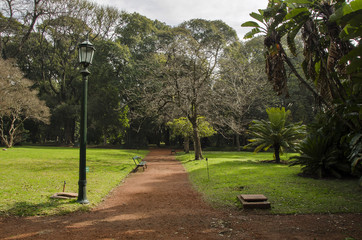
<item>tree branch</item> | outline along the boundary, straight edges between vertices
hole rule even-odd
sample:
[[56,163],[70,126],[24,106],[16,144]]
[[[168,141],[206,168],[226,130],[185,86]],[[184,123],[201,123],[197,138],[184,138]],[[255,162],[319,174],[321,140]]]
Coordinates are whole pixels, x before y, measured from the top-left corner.
[[282,46],[281,47],[282,55],[285,61],[290,68],[294,74],[303,85],[307,87],[308,91],[309,89],[315,97],[324,104],[330,109],[333,109],[333,107],[317,92],[313,87],[309,85],[307,81],[302,77],[300,75],[288,57]]

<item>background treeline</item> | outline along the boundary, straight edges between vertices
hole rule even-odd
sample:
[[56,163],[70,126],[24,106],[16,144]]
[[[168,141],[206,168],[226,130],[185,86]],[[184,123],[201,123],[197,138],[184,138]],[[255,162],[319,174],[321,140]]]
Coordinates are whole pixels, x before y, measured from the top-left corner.
[[[203,146],[222,147],[228,146],[238,148],[246,143],[246,128],[252,119],[266,118],[265,108],[272,106],[286,107],[292,111],[292,118],[296,121],[310,122],[317,110],[313,95],[286,70],[289,84],[289,98],[277,97],[268,83],[264,68],[264,45],[262,36],[248,41],[240,41],[234,30],[221,21],[210,21],[195,19],[183,23],[176,27],[171,27],[159,21],[150,19],[137,13],[121,12],[114,8],[97,5],[91,1],[79,0],[2,0],[0,18],[0,51],[3,60],[15,59],[16,65],[31,82],[31,87],[50,110],[49,122],[44,123],[35,118],[27,118],[18,129],[18,142],[74,144],[78,141],[81,78],[77,56],[77,45],[89,34],[90,40],[96,47],[94,62],[90,69],[88,115],[88,143],[93,144],[124,144],[129,147],[141,147],[150,144],[183,145],[183,139],[172,138],[167,123],[181,117],[187,117],[196,129],[197,117],[203,115],[218,133],[212,137],[202,141]],[[10,118],[2,113],[3,133],[8,132]],[[302,44],[297,42],[296,50],[302,52]],[[301,58],[295,57],[290,61],[301,62]],[[197,139],[193,134],[191,142]]]

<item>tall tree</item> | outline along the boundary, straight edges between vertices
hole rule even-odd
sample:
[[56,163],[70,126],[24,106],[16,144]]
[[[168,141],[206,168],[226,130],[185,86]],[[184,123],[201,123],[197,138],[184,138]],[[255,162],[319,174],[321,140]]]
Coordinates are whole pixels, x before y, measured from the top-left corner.
[[1,141],[9,148],[21,140],[21,136],[23,128],[23,124],[28,118],[42,122],[49,123],[49,116],[50,118],[49,108],[45,105],[44,101],[40,101],[37,95],[37,91],[30,89],[32,85],[30,80],[24,78],[23,73],[18,68],[14,66],[14,62],[1,60],[0,58],[0,133]]
[[89,77],[89,109],[88,113],[89,117],[89,131],[88,129],[89,140],[97,143],[102,142],[105,144],[109,142],[114,143],[121,143],[125,130],[128,126],[129,122],[127,117],[128,113],[128,106],[124,105],[123,97],[124,93],[122,93],[121,88],[123,77],[128,67],[127,63],[130,57],[130,53],[128,47],[111,41],[97,40],[94,44],[97,50],[94,57],[92,68],[92,73]]
[[240,151],[240,146],[239,135],[244,134],[248,123],[260,112],[264,112],[265,109],[271,105],[276,105],[278,99],[274,97],[272,91],[268,88],[266,75],[261,73],[263,69],[263,44],[261,38],[256,38],[246,42],[237,42],[226,48],[220,60],[220,74],[213,86],[213,95],[212,114],[209,115],[214,124],[218,126],[220,130],[225,129],[230,130],[235,134],[237,147]]
[[[158,112],[157,108],[154,108],[153,101],[142,101],[145,95],[145,86],[149,84],[147,80],[149,76],[151,67],[155,61],[157,61],[156,55],[157,49],[157,45],[159,41],[158,34],[163,31],[168,29],[169,27],[158,21],[153,21],[137,13],[131,13],[122,12],[120,16],[120,22],[116,30],[116,42],[121,45],[128,47],[130,54],[127,65],[128,66],[123,73],[121,83],[122,104],[129,106],[129,112],[128,116],[130,120],[130,126],[128,131],[126,144],[131,147],[147,144],[147,135],[154,136],[161,131],[165,123],[172,119],[167,117],[163,120],[163,115]],[[151,88],[146,94],[150,95],[155,89]]]
[[158,93],[151,96],[160,108],[173,107],[180,115],[188,118],[192,125],[193,131],[193,139],[195,147],[195,159],[202,159],[202,153],[197,119],[200,115],[204,115],[206,106],[211,98],[211,87],[218,69],[219,58],[226,46],[236,41],[237,39],[235,31],[221,21],[210,21],[199,19],[195,19],[183,23],[179,27],[172,30],[169,34],[165,34],[163,47],[159,52],[156,68],[148,80],[149,85],[145,90],[145,95],[147,92]]
[[[50,136],[68,144],[74,143],[75,139],[76,122],[78,118],[78,114],[80,102],[80,86],[81,78],[78,70],[77,47],[80,41],[84,39],[86,33],[91,33],[93,28],[95,33],[91,35],[94,41],[97,35],[99,39],[106,36],[108,31],[113,31],[111,25],[114,29],[115,21],[114,11],[111,9],[100,7],[90,2],[83,0],[68,0],[56,1],[54,0],[50,6],[53,10],[53,14],[44,16],[38,25],[35,32],[31,34],[22,51],[18,54],[19,64],[29,79],[33,80],[40,91],[41,97],[46,100],[48,105],[51,107],[53,115],[51,132]],[[96,19],[106,19],[104,24],[97,22]],[[112,25],[108,22],[113,22]]]

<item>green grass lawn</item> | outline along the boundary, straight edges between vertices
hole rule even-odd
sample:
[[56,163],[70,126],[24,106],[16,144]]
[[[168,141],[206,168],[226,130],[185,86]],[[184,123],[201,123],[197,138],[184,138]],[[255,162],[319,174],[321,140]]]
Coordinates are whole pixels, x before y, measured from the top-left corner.
[[[247,152],[204,152],[204,158],[208,157],[209,173],[210,178],[208,180],[207,165],[205,160],[199,161],[191,161],[193,154],[178,154],[177,158],[182,162],[189,173],[189,177],[196,189],[202,193],[207,201],[211,203],[214,207],[225,207],[238,208],[242,205],[237,201],[236,196],[240,194],[263,194],[267,196],[272,205],[272,209],[266,213],[281,214],[322,213],[362,212],[362,189],[358,186],[357,179],[344,180],[332,179],[325,179],[321,180],[301,177],[297,175],[301,171],[299,166],[290,167],[287,165],[271,163],[264,163],[263,160],[273,160],[273,153],[261,153],[255,154]],[[285,160],[292,154],[285,155],[281,158]]]
[[67,200],[51,199],[50,196],[57,192],[63,192],[63,182],[66,181],[66,192],[78,193],[79,165],[79,149],[75,148],[45,147],[15,147],[4,151],[0,151],[0,215],[17,215],[21,216],[62,214],[79,210],[85,210],[90,208],[101,202],[103,198],[129,174],[131,170],[135,167],[131,157],[136,155],[144,157],[147,151],[138,150],[98,149],[87,149],[87,166],[90,170],[87,174],[87,197],[91,204],[82,206],[74,200]]

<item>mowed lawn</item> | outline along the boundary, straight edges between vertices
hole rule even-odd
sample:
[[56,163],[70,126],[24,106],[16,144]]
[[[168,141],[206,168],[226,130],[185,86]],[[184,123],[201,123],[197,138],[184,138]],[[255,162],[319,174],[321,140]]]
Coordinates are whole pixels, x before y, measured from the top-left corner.
[[4,151],[0,151],[0,215],[16,215],[21,216],[62,214],[79,210],[85,210],[90,208],[101,202],[104,197],[126,177],[135,166],[132,157],[136,155],[144,157],[148,151],[136,150],[102,149],[87,149],[87,166],[90,170],[87,173],[87,197],[91,204],[82,206],[74,200],[56,200],[49,198],[55,193],[63,191],[64,180],[66,183],[65,192],[78,192],[79,167],[79,148],[45,147],[15,147]]
[[[266,213],[283,214],[323,213],[362,212],[362,188],[358,187],[358,179],[339,180],[337,179],[314,179],[301,177],[297,175],[301,171],[299,166],[290,167],[287,165],[263,162],[263,160],[273,160],[273,153],[261,153],[255,154],[248,152],[204,152],[204,157],[208,158],[209,172],[209,178],[207,170],[207,163],[205,160],[197,161],[191,161],[193,154],[178,154],[178,158],[184,165],[195,188],[203,194],[206,200],[215,207],[241,208],[241,204],[236,197],[240,194],[263,194],[268,197],[272,207],[272,210],[262,210]],[[284,160],[288,159],[291,154],[281,156]]]

